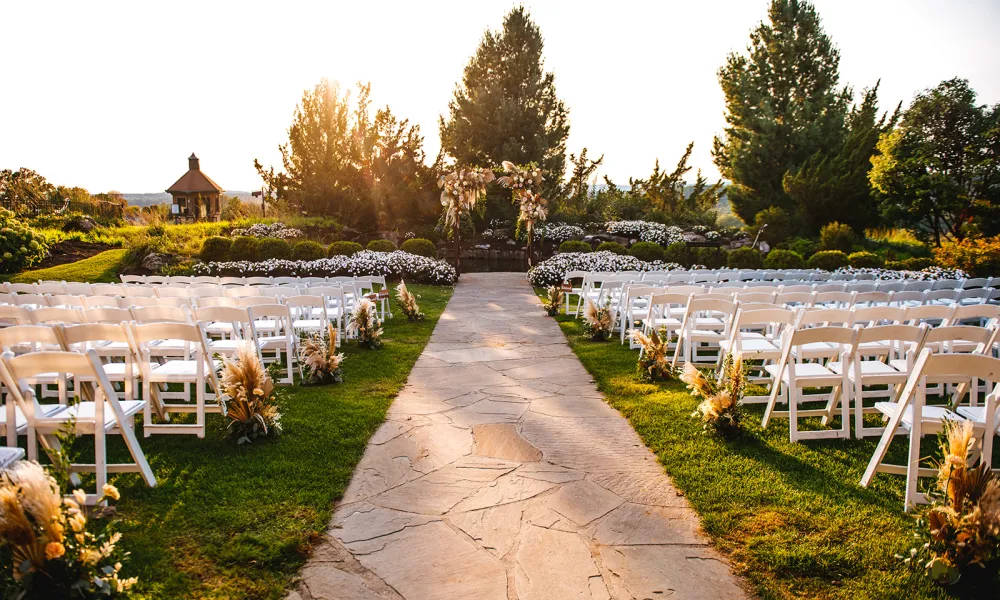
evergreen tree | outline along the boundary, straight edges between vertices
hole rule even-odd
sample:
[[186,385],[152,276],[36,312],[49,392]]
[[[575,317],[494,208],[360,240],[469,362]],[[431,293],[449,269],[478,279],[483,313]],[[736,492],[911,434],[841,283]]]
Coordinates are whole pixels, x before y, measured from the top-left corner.
[[[501,32],[487,31],[476,52],[465,68],[462,81],[449,104],[449,116],[440,118],[440,133],[443,151],[460,164],[487,167],[499,165],[504,160],[523,165],[535,164],[542,169],[544,180],[541,192],[544,198],[553,199],[560,188],[565,170],[566,142],[569,133],[568,110],[556,94],[553,73],[543,71],[543,36],[522,5],[506,15]],[[512,218],[517,212],[508,193],[496,190],[487,197],[487,218]]]
[[588,148],[583,148],[578,156],[571,154],[569,160],[572,165],[571,174],[568,180],[558,196],[553,214],[578,220],[587,214],[589,201],[592,196],[591,190],[594,182],[596,170],[603,162],[604,155],[595,160],[589,160],[588,155]]
[[726,126],[723,136],[714,139],[713,156],[721,174],[732,182],[727,192],[734,210],[745,222],[752,222],[756,213],[771,206],[780,206],[790,213],[798,212],[782,183],[786,172],[797,169],[818,152],[825,152],[842,144],[849,92],[839,88],[839,53],[823,30],[815,8],[809,2],[797,0],[772,0],[768,13],[768,22],[759,24],[752,32],[747,55],[731,53],[718,76],[726,99]]
[[674,170],[670,172],[661,169],[657,158],[652,174],[646,179],[630,179],[630,193],[643,199],[654,211],[658,211],[657,219],[679,225],[689,225],[693,224],[712,225],[717,215],[715,209],[720,198],[725,192],[724,184],[721,180],[710,186],[699,170],[693,187],[690,193],[685,192],[686,184],[685,175],[692,169],[688,164],[695,143],[690,142]]

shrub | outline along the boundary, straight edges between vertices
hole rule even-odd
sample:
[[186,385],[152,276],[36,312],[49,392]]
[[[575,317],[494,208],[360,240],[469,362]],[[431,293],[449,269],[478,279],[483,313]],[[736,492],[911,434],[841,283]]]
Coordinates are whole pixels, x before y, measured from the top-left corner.
[[807,238],[798,237],[789,240],[784,244],[787,249],[800,255],[803,259],[807,259],[817,250],[817,246],[816,242]]
[[662,261],[664,257],[664,250],[660,245],[650,242],[637,242],[631,246],[628,253],[639,259],[647,262]]
[[851,251],[857,241],[856,235],[850,226],[836,222],[831,222],[821,228],[820,235],[820,244],[823,250],[831,251],[835,250],[847,253]]
[[807,267],[832,271],[848,265],[848,259],[846,254],[839,250],[824,250],[816,253],[811,257],[807,263]]
[[765,269],[801,269],[804,265],[804,258],[798,253],[790,250],[774,249],[767,254],[763,264]]
[[[913,257],[900,261],[902,264],[905,270],[919,271],[935,265],[933,258],[923,257]],[[955,268],[954,266],[949,268]]]
[[667,246],[664,252],[664,261],[676,263],[685,266],[690,266],[692,262],[691,252],[686,243],[682,242],[676,242]]
[[567,240],[559,244],[559,253],[582,252],[591,252],[592,250],[591,246],[586,242],[575,240]]
[[708,268],[715,269],[725,266],[728,259],[728,252],[722,248],[701,247],[690,249],[692,264],[696,264],[704,266]]
[[938,266],[953,269],[960,269],[973,277],[1000,276],[1000,236],[979,238],[967,238],[956,242],[946,241],[938,248],[934,249],[934,254]]
[[742,247],[729,252],[727,263],[728,268],[737,269],[760,269],[763,265],[763,258],[760,252],[755,249],[748,247]]
[[277,238],[263,238],[258,241],[255,257],[257,261],[262,261],[270,259],[289,259],[291,256],[291,248],[287,241]]
[[359,243],[350,241],[336,241],[329,246],[327,254],[328,257],[337,256],[351,256],[358,252],[362,251],[363,247]]
[[314,241],[305,240],[295,243],[292,247],[292,251],[291,255],[294,260],[316,260],[325,257],[326,250],[322,244]]
[[437,258],[437,252],[435,244],[430,240],[422,238],[414,238],[406,240],[400,247],[400,250],[421,256],[432,258]]
[[199,257],[203,262],[224,261],[229,260],[230,255],[233,242],[230,238],[216,236],[205,238],[200,252]]
[[146,231],[147,235],[151,237],[161,237],[166,235],[166,228],[163,224],[158,224],[149,226]]
[[604,242],[598,245],[597,249],[595,250],[599,252],[604,251],[608,251],[620,255],[628,255],[629,253],[627,249],[622,245],[616,242],[612,242]]
[[237,261],[250,261],[255,260],[257,253],[258,239],[250,236],[241,236],[235,238],[232,242],[230,250],[230,260]]
[[791,237],[795,230],[792,220],[788,213],[783,209],[775,205],[759,212],[755,216],[751,232],[755,235],[764,225],[768,226],[760,232],[760,239],[765,241],[772,246],[785,241]]
[[47,248],[42,237],[33,230],[23,224],[12,211],[0,208],[0,272],[11,273],[17,272],[41,262],[47,254]]
[[884,265],[884,259],[877,254],[865,251],[861,251],[859,252],[854,252],[848,256],[848,261],[850,266],[856,268],[882,268]]
[[395,245],[392,241],[384,239],[378,239],[376,240],[372,240],[367,244],[366,249],[370,251],[383,252],[392,252],[397,249]]

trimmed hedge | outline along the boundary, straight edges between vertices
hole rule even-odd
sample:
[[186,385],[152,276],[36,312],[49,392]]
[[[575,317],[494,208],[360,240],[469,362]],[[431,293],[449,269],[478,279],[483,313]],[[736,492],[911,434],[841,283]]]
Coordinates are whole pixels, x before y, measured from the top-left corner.
[[[934,266],[935,262],[932,258],[924,257],[912,257],[901,261],[903,264],[905,269],[908,270],[919,271]],[[966,271],[970,273],[975,271],[975,269],[970,269]]]
[[743,247],[730,251],[727,262],[728,268],[735,269],[759,269],[763,267],[763,258],[760,252],[750,247]]
[[715,269],[721,268],[726,265],[728,258],[728,251],[720,248],[702,247],[690,248],[692,264],[704,265],[706,268]]
[[257,253],[257,249],[260,239],[248,236],[241,236],[233,239],[230,249],[229,260],[236,261],[251,261],[256,260]]
[[811,257],[807,263],[808,268],[816,268],[831,271],[848,266],[848,258],[846,254],[839,250],[824,250],[816,253]]
[[413,238],[404,241],[400,246],[400,250],[413,254],[433,258],[437,258],[437,250],[435,244],[430,240],[423,238]]
[[691,253],[685,242],[676,242],[667,246],[664,252],[664,261],[670,263],[676,263],[688,268],[692,263]]
[[629,254],[639,259],[647,262],[662,261],[664,257],[664,250],[660,245],[652,242],[646,242],[640,241],[632,245],[629,250]]
[[351,241],[334,241],[328,248],[327,256],[330,257],[339,255],[346,256],[350,256],[363,250],[363,247],[359,243]]
[[320,259],[326,257],[326,250],[322,244],[314,241],[305,240],[295,243],[292,247],[292,258],[295,260],[303,260],[307,261]]
[[277,238],[261,238],[258,243],[256,250],[256,261],[262,261],[272,259],[289,259],[291,256],[291,247],[287,241]]
[[629,254],[628,250],[622,245],[616,242],[608,241],[597,245],[596,252],[607,251],[620,255],[627,255]]
[[883,268],[885,260],[877,254],[865,251],[861,251],[853,253],[848,256],[848,261],[850,266],[856,268]]
[[769,252],[765,258],[764,263],[764,268],[769,269],[802,269],[805,263],[803,257],[798,253],[791,250],[775,249]]
[[577,240],[569,240],[562,242],[559,246],[559,253],[584,252],[592,252],[591,246],[585,242]]
[[371,240],[367,245],[366,249],[370,251],[383,252],[392,252],[398,249],[392,241],[384,239],[379,239],[377,240]]
[[853,230],[850,226],[836,222],[831,222],[821,228],[820,237],[821,247],[825,250],[837,250],[847,253],[851,251],[858,240]]
[[200,252],[199,257],[203,262],[216,262],[229,260],[233,241],[225,237],[213,236],[205,239]]

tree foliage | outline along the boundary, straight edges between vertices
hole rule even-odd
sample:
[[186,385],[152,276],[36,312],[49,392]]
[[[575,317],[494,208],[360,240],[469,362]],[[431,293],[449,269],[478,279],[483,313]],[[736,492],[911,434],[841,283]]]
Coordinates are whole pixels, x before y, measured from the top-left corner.
[[758,212],[772,206],[779,206],[791,214],[798,212],[793,200],[784,189],[785,173],[801,168],[812,156],[841,147],[844,137],[844,122],[849,96],[849,90],[839,88],[839,52],[823,30],[816,9],[808,2],[797,0],[771,0],[767,22],[760,23],[751,33],[748,54],[731,53],[718,75],[726,101],[726,126],[723,136],[714,139],[713,157],[723,176],[732,182],[728,192],[734,211],[746,222],[752,222]]
[[[471,58],[449,104],[449,116],[440,118],[440,133],[443,152],[462,165],[494,166],[504,161],[525,165],[534,163],[542,169],[545,182],[541,190],[542,197],[555,198],[565,173],[566,141],[569,134],[568,109],[556,94],[554,73],[543,70],[543,36],[524,7],[516,7],[506,14],[501,31],[487,31],[476,52]],[[487,196],[486,218],[512,218],[516,213],[508,195],[495,190]]]
[[964,79],[954,78],[918,95],[903,114],[899,127],[882,135],[878,142],[879,154],[873,157],[869,181],[880,197],[879,207],[887,219],[913,228],[939,246],[946,240],[962,239],[970,233],[982,232],[988,235],[1000,233],[1000,104],[992,107],[976,104],[976,94]]
[[274,167],[265,168],[257,159],[254,164],[275,202],[284,202],[307,214],[334,216],[346,225],[370,229],[375,226],[385,229],[397,226],[402,222],[434,222],[438,210],[433,169],[424,164],[423,140],[418,127],[396,117],[387,106],[371,115],[370,86],[359,84],[357,101],[352,103],[349,92],[341,93],[337,83],[324,79],[311,90],[305,91],[295,111],[287,143],[280,146],[283,171],[276,172]]
[[23,207],[48,201],[56,191],[56,187],[51,184],[40,174],[30,169],[21,168],[16,170],[6,169],[0,170],[0,207],[4,207],[17,212]]

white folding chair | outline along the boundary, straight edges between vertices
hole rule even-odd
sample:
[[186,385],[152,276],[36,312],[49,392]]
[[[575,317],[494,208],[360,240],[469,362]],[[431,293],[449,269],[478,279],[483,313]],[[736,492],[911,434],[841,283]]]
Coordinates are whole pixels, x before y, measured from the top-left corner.
[[83,296],[63,294],[55,294],[50,296],[49,303],[51,307],[62,308],[72,308],[81,309],[85,308]]
[[100,307],[98,308],[89,308],[82,311],[83,320],[87,323],[104,323],[117,324],[123,322],[131,321],[133,317],[132,313],[129,309],[110,307]]
[[[672,361],[672,366],[676,366],[683,351],[685,363],[711,363],[716,364],[723,358],[720,349],[720,342],[729,338],[730,330],[738,304],[732,300],[708,298],[704,295],[691,297],[687,304],[680,330],[680,338],[676,347]],[[713,354],[704,359],[697,352],[707,350]]]
[[320,333],[324,334],[328,331],[329,320],[326,308],[326,302],[322,296],[314,295],[300,295],[286,297],[283,302],[289,309],[292,325],[293,333],[298,336]]
[[[85,309],[101,307],[118,307],[121,305],[121,301],[118,297],[99,295],[97,296],[82,296],[83,304]],[[132,298],[122,299],[131,302]]]
[[[758,384],[770,382],[771,376],[765,370],[765,365],[777,363],[782,353],[782,334],[787,328],[794,327],[796,316],[794,311],[772,305],[768,308],[746,311],[742,303],[737,310],[728,339],[720,341],[721,354],[731,353],[741,355],[745,365],[749,366],[748,380]],[[743,404],[766,402],[769,396],[744,396]]]
[[38,325],[49,325],[59,323],[78,324],[83,322],[83,318],[80,310],[73,308],[47,307],[41,307],[31,311],[32,323]]
[[240,345],[250,339],[250,317],[249,312],[246,308],[236,307],[217,306],[213,307],[200,307],[195,309],[193,318],[202,323],[206,333],[206,339],[210,353],[229,357],[233,356]]
[[[281,304],[262,304],[249,307],[251,320],[251,334],[254,340],[262,362],[281,362],[281,354],[285,354],[286,376],[279,383],[294,383],[293,366],[296,362],[296,340],[293,332],[291,315],[288,307]],[[267,355],[273,351],[273,358]]]
[[[101,360],[105,374],[112,383],[120,383],[122,387],[122,399],[128,401],[135,399],[135,391],[139,372],[134,359],[129,327],[124,321],[117,323],[87,323],[79,325],[59,326],[57,330],[66,351],[79,352],[95,351]],[[74,387],[82,381],[90,381],[80,376],[74,376]]]
[[35,286],[36,293],[50,295],[62,295],[66,294],[66,289],[63,282],[47,281],[40,281]]

